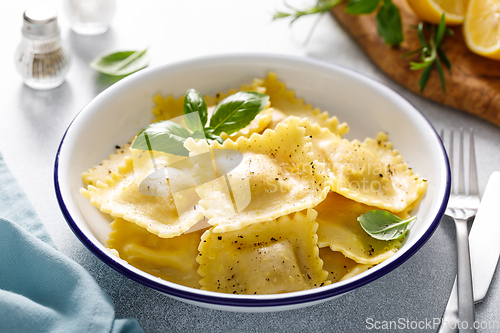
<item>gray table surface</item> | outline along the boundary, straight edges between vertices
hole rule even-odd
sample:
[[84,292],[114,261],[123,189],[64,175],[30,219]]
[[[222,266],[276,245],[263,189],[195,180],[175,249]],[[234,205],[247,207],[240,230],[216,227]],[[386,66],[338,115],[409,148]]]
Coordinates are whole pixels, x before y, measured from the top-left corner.
[[[106,50],[148,48],[152,67],[206,55],[231,53],[254,52],[294,55],[319,59],[350,68],[383,82],[401,94],[417,107],[436,128],[460,127],[475,128],[480,192],[484,192],[489,175],[500,168],[500,128],[463,112],[426,100],[398,85],[378,69],[331,16],[325,15],[320,21],[308,44],[303,44],[315,19],[306,17],[290,27],[289,21],[270,22],[274,9],[283,8],[283,0],[152,1],[119,0],[110,31],[102,35],[90,37],[80,36],[70,30],[59,1],[48,1],[58,9],[62,36],[72,55],[72,64],[65,83],[56,89],[45,91],[36,91],[24,85],[15,69],[13,61],[14,52],[21,38],[22,13],[30,1],[3,1],[0,5],[0,28],[2,39],[0,58],[0,152],[26,192],[60,251],[83,266],[114,301],[118,318],[132,317],[137,319],[146,332],[351,332],[375,331],[366,323],[376,321],[430,322],[440,317],[445,307],[456,272],[455,226],[443,223],[416,255],[391,273],[338,299],[304,309],[270,313],[230,313],[192,306],[165,296],[126,278],[101,262],[80,243],[65,222],[56,200],[52,176],[56,151],[65,130],[74,117],[92,98],[112,84],[112,80],[91,70],[88,65],[93,58]],[[496,329],[481,329],[480,332],[500,331],[500,275],[497,271],[485,301],[476,306],[476,319],[483,324],[496,325]],[[422,331],[434,332],[438,329],[428,327]],[[408,327],[400,331],[417,331]]]

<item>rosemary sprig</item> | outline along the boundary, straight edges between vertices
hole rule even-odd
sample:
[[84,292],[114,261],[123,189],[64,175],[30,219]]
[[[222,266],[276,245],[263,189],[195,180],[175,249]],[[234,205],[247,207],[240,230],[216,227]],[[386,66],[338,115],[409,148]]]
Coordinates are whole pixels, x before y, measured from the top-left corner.
[[[405,57],[413,55],[417,53],[421,53],[422,62],[410,62],[410,70],[423,70],[419,81],[420,93],[424,90],[430,76],[431,70],[435,66],[438,72],[440,78],[442,90],[446,91],[442,61],[451,72],[451,63],[442,49],[441,43],[445,34],[448,35],[453,35],[453,30],[446,27],[445,20],[445,15],[444,12],[438,26],[432,25],[427,25],[421,22],[417,25],[418,36],[422,47],[402,55],[402,57]],[[424,30],[430,30],[430,35],[427,42],[424,36]]]
[[[377,10],[377,27],[379,35],[384,39],[387,44],[392,45],[396,45],[401,43],[403,39],[401,20],[400,13],[398,7],[393,4],[392,0],[349,0],[345,10],[350,14],[358,15],[371,13]],[[273,19],[278,19],[292,17],[291,24],[301,17],[308,15],[319,14],[323,14],[330,11],[334,7],[345,0],[317,0],[316,4],[309,8],[301,9],[297,9],[289,5],[285,1],[285,6],[289,8],[292,12],[285,12],[279,11],[274,14]]]
[[345,0],[318,0],[316,4],[310,8],[306,8],[302,10],[297,9],[291,6],[285,2],[285,6],[293,12],[282,12],[278,11],[273,15],[273,19],[279,19],[289,17],[293,17],[291,24],[301,17],[307,15],[318,14],[322,14],[327,12],[331,10],[335,6]]

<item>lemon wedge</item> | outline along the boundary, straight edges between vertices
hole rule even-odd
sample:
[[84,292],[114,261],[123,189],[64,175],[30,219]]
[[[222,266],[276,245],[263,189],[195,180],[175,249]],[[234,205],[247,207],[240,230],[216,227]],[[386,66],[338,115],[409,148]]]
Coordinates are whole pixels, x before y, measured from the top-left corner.
[[465,41],[468,48],[473,52],[488,58],[500,60],[500,0],[470,0],[465,19],[463,28]]
[[439,24],[442,14],[445,13],[445,23],[448,25],[459,25],[463,23],[468,1],[469,0],[407,0],[408,4],[418,17],[427,22],[435,24]]

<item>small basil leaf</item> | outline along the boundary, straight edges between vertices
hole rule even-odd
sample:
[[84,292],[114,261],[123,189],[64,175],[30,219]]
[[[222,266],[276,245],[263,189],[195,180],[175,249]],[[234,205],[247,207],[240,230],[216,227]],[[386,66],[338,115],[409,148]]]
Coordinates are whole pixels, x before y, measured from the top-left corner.
[[224,141],[220,136],[213,134],[213,129],[209,128],[205,130],[205,135],[209,143],[211,143],[211,141],[216,141],[223,145]]
[[[207,107],[205,102],[202,96],[199,92],[194,89],[189,89],[186,93],[184,101],[184,114],[186,115],[194,112],[198,112],[202,128],[207,122]],[[186,124],[191,130],[195,131],[199,130],[199,124],[197,121],[194,123],[188,120],[191,118],[186,118]]]
[[400,44],[403,40],[402,26],[401,21],[400,13],[398,7],[393,4],[391,0],[384,0],[384,3],[377,13],[377,26],[379,35],[382,37],[387,44],[392,45]]
[[104,54],[97,57],[90,63],[90,67],[102,73],[113,76],[125,76],[144,68],[148,65],[149,61],[146,53],[148,49],[141,51],[123,51],[112,53]]
[[209,127],[213,130],[210,132],[218,136],[223,132],[229,135],[247,126],[255,117],[265,107],[269,100],[270,96],[254,92],[238,92],[222,100],[216,107],[210,120]]
[[186,139],[193,136],[186,128],[176,123],[167,120],[154,123],[150,125],[141,131],[133,142],[132,149],[160,151],[176,155],[187,156],[190,154],[183,144]]
[[206,139],[206,136],[203,128],[200,128],[202,129],[193,132],[190,136],[191,137],[197,141],[202,139]]
[[349,0],[349,1],[346,7],[345,11],[350,14],[367,14],[373,12],[377,7],[380,2],[380,0]]
[[361,226],[368,234],[374,238],[385,241],[399,239],[405,235],[409,227],[410,222],[415,221],[417,217],[412,217],[406,220],[403,220],[397,216],[386,211],[380,210],[373,210],[358,217]]

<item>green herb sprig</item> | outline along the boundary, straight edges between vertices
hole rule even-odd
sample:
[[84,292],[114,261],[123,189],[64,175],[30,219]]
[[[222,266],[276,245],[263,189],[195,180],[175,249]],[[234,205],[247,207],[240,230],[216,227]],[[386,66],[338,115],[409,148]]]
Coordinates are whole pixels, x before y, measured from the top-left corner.
[[[443,50],[441,44],[445,35],[453,35],[453,30],[446,27],[445,18],[444,12],[438,26],[432,25],[427,25],[421,22],[417,25],[418,36],[422,47],[402,55],[405,57],[413,55],[417,53],[421,53],[422,62],[410,62],[410,70],[419,70],[423,69],[419,82],[420,92],[424,90],[430,76],[431,70],[435,66],[439,74],[442,90],[446,92],[446,88],[442,61],[451,72],[452,65],[450,61]],[[430,34],[427,42],[424,36],[424,30],[430,30]]]
[[[187,138],[191,138],[198,140],[206,138],[208,142],[217,141],[222,144],[224,140],[220,136],[223,132],[229,135],[236,132],[245,127],[253,120],[258,113],[264,109],[269,100],[269,96],[254,92],[239,92],[227,97],[217,104],[209,122],[208,119],[208,108],[201,94],[194,89],[189,89],[186,93],[184,100],[184,119],[188,129],[170,120],[157,122],[150,125],[143,129],[137,136],[132,145],[133,149],[161,151],[177,155],[186,156],[190,154],[183,145]],[[193,117],[193,113],[197,113],[199,117]]]
[[302,9],[304,10],[297,9],[291,6],[285,2],[285,6],[291,10],[291,12],[284,12],[278,11],[273,15],[273,19],[279,19],[283,18],[292,17],[291,23],[293,23],[298,19],[303,16],[317,14],[323,14],[330,11],[333,7],[339,4],[345,0],[318,0],[316,4],[308,8]]
[[125,76],[147,67],[149,60],[147,56],[147,49],[140,51],[122,51],[111,53],[102,54],[97,57],[90,63],[90,67],[102,73],[113,76]]
[[[378,32],[387,44],[391,45],[395,45],[399,44],[403,41],[403,37],[401,19],[399,10],[397,6],[393,4],[392,0],[349,0],[345,10],[347,13],[357,15],[373,13],[378,8],[377,17],[376,15]],[[279,11],[274,14],[273,19],[279,19],[289,17],[293,18],[291,23],[295,22],[298,18],[308,15],[317,14],[323,14],[330,11],[333,7],[344,1],[342,0],[318,0],[314,6],[300,10],[293,7],[285,3],[285,4],[292,12],[283,12]]]
[[371,236],[379,240],[384,240],[386,241],[399,239],[405,236],[412,222],[416,220],[416,217],[412,217],[408,219],[404,220],[393,214],[382,210],[373,210],[358,217],[358,220],[362,228]]

